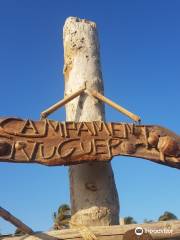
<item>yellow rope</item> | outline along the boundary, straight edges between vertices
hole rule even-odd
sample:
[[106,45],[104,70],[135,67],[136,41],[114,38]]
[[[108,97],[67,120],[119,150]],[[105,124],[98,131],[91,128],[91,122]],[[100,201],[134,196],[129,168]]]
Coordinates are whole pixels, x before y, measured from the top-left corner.
[[81,235],[83,239],[84,240],[98,240],[98,239],[90,229],[86,226],[74,223],[74,221],[73,223],[71,219],[70,223],[70,227],[77,229]]

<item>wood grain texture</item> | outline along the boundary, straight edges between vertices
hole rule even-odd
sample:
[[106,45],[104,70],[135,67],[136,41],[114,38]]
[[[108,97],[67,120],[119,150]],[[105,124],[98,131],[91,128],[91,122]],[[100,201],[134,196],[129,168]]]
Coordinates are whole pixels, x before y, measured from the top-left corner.
[[[162,222],[158,222],[142,224],[137,224],[106,226],[92,226],[88,228],[94,233],[98,240],[123,240],[123,238],[127,232],[139,226],[143,228],[145,233],[148,231],[152,238],[152,239],[157,240],[164,240],[168,239],[171,240],[180,239],[180,221],[166,221]],[[35,240],[39,239],[46,240],[58,240],[56,239],[65,240],[71,239],[74,240],[83,240],[80,233],[77,229],[66,229],[68,230],[63,230],[44,232],[40,232],[30,236],[26,235],[27,236],[13,237],[2,237],[4,236],[0,237],[5,240],[19,240],[23,239],[30,240]],[[139,240],[144,239],[139,237]],[[133,238],[132,238],[128,240],[133,240]]]
[[159,126],[147,125],[137,125],[122,123],[108,123],[99,121],[89,122],[59,122],[45,119],[40,121],[24,120],[16,118],[5,118],[0,120],[0,162],[23,163],[37,163],[50,166],[59,165],[72,165],[86,162],[101,161],[107,161],[111,160],[113,156],[121,155],[142,158],[161,164],[180,169],[180,137],[169,130]]
[[[119,220],[119,200],[112,167],[110,162],[88,162],[89,158],[84,158],[85,162],[84,164],[72,165],[69,168],[69,174],[70,194],[71,208],[74,222],[89,225],[109,225],[118,224]],[[86,89],[97,91],[102,94],[104,93],[103,79],[101,70],[100,53],[98,34],[96,23],[88,20],[75,17],[68,17],[65,22],[63,29],[64,59],[64,95],[68,96],[75,92],[84,85],[86,85]],[[72,101],[66,104],[65,108],[66,112],[66,121],[74,121],[78,122],[91,121],[105,121],[105,111],[104,104],[86,93],[83,93]]]

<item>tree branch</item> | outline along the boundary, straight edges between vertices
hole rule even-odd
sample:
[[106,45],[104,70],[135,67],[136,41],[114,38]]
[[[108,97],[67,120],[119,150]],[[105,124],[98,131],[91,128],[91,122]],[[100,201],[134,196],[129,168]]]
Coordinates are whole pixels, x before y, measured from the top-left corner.
[[23,232],[28,234],[32,234],[33,232],[34,231],[25,224],[10,213],[6,210],[4,208],[0,207],[0,217],[1,217],[7,221],[11,223],[21,230]]

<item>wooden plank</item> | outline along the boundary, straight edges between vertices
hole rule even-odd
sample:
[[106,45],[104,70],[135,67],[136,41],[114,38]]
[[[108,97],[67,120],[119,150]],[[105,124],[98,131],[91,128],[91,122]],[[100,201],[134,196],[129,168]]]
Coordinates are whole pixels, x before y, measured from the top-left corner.
[[111,160],[113,156],[122,155],[147,159],[157,163],[180,169],[180,136],[160,126],[146,125],[138,125],[123,123],[89,122],[59,122],[46,119],[40,121],[24,120],[17,118],[0,118],[0,162],[23,163],[37,163],[50,166],[59,165],[69,165],[81,163],[89,161],[106,161]]
[[33,232],[34,231],[20,220],[14,216],[9,212],[5,209],[1,207],[0,208],[0,217],[1,217],[7,221],[8,221],[14,225],[23,232],[28,234],[32,234]]
[[[89,227],[89,230],[96,236],[98,240],[123,240],[123,238],[127,232],[138,227],[142,227],[145,234],[149,234],[154,240],[177,239],[180,239],[180,221],[165,221],[163,222],[158,222],[142,224],[117,225],[113,226],[97,226]],[[23,237],[24,236],[16,237],[3,237],[2,235],[2,239],[7,240],[18,240],[22,239],[33,240],[39,239],[50,240],[54,240],[58,239],[62,240],[66,240],[70,239],[75,240],[83,240],[83,239],[79,230],[77,229],[65,229],[67,230],[63,230],[44,232],[39,232],[29,236],[27,235]],[[131,238],[131,240],[133,240],[137,239],[137,237],[135,238]],[[144,239],[139,237],[138,240]]]

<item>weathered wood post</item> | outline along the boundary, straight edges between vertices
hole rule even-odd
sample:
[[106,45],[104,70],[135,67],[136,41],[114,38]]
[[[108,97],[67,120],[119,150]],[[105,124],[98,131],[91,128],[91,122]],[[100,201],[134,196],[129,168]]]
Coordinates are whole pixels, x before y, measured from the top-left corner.
[[[98,163],[87,163],[69,167],[70,189],[72,212],[73,216],[72,220],[78,224],[91,225],[110,225],[119,223],[119,201],[113,174],[111,163]],[[74,17],[69,17],[65,22],[63,35],[64,41],[64,62],[65,95],[68,95],[74,92],[86,83],[87,88],[91,90],[96,90],[103,94],[103,82],[100,63],[100,58],[98,36],[95,23],[90,21],[84,20]],[[66,105],[66,120],[79,122],[84,121],[101,121],[105,120],[105,115],[104,104],[85,94],[83,94]]]

